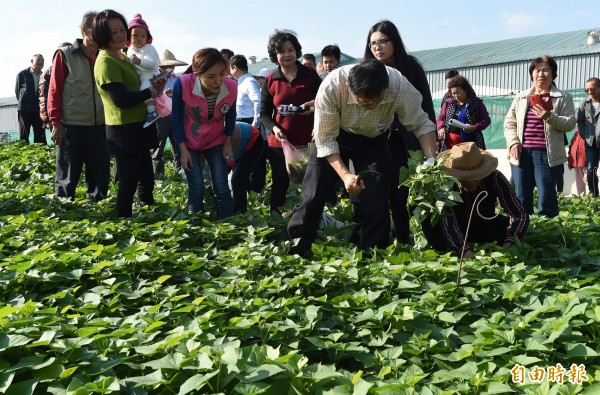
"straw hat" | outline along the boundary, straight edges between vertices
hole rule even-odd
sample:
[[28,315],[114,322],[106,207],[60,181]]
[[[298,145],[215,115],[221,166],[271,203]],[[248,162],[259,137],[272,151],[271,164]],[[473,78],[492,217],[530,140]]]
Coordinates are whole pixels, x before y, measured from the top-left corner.
[[160,66],[184,66],[189,64],[187,63],[176,59],[176,58],[172,52],[167,49],[165,49],[160,56]]
[[464,181],[474,181],[483,179],[496,170],[498,163],[498,159],[488,152],[484,150],[480,150],[478,146],[473,142],[467,142],[458,144],[454,146],[449,150],[442,153],[439,158],[442,165],[448,174]]

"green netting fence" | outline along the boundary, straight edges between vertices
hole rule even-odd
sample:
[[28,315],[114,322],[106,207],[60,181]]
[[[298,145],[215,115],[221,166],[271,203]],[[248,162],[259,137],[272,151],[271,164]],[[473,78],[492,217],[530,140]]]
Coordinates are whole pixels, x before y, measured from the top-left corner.
[[[483,131],[487,149],[505,149],[506,145],[503,133],[503,126],[505,117],[514,99],[514,95],[504,95],[502,96],[490,96],[480,97],[483,101],[490,115],[491,120],[491,124],[487,129]],[[570,93],[573,97],[575,109],[575,114],[577,114],[577,110],[582,100],[587,97],[586,93],[581,89],[573,89],[569,90],[562,90]],[[434,107],[436,110],[436,117],[440,113],[442,99],[434,100]],[[567,140],[569,141],[575,129],[567,134]]]
[[[501,149],[506,148],[505,140],[503,134],[503,127],[504,119],[514,99],[514,95],[505,95],[503,96],[491,96],[479,97],[483,100],[491,118],[491,125],[483,132],[487,149]],[[572,89],[570,90],[563,90],[573,95],[574,103],[576,112],[582,100],[586,97],[586,93],[581,89]],[[3,142],[18,140],[19,136],[18,131],[3,132],[0,136],[0,143]],[[438,116],[441,108],[441,99],[434,100],[434,107]],[[574,130],[567,134],[569,142]],[[50,143],[49,131],[47,132],[47,138]],[[33,138],[33,133],[31,133],[31,141]]]

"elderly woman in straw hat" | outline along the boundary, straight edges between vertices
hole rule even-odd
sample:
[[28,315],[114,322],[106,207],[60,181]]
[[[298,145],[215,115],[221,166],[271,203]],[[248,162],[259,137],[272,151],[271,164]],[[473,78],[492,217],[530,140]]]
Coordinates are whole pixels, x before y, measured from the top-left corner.
[[[458,188],[463,202],[448,209],[448,215],[442,219],[441,226],[446,243],[454,251],[466,258],[473,257],[474,253],[469,243],[485,243],[496,242],[506,248],[511,248],[514,244],[516,238],[522,238],[526,231],[529,223],[529,216],[504,175],[497,170],[498,160],[488,152],[484,150],[480,150],[475,142],[459,143],[442,154],[439,159],[443,167],[448,174],[457,178],[459,182]],[[497,200],[506,215],[501,213],[495,214]]]
[[[165,172],[163,155],[167,139],[169,139],[174,158],[175,166],[177,172],[181,171],[180,151],[178,146],[174,139],[172,131],[171,116],[169,115],[159,119],[156,124],[159,143],[159,147],[152,153],[152,161],[155,174],[160,175]],[[160,55],[159,71],[163,72],[169,69],[173,69],[177,66],[186,66],[188,63],[178,60],[170,50],[166,49]],[[168,77],[164,92],[166,96],[170,98],[172,94],[172,89],[178,77],[172,72]]]

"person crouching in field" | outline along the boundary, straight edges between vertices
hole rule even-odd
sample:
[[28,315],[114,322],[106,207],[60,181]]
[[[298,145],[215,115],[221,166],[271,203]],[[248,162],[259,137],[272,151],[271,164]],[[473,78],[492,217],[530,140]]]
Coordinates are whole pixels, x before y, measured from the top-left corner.
[[[515,239],[523,237],[529,224],[529,215],[511,187],[509,182],[501,172],[497,170],[498,159],[485,150],[481,150],[474,142],[458,143],[440,155],[438,159],[447,173],[457,178],[459,183],[456,187],[460,193],[463,202],[447,209],[448,215],[443,217],[441,221],[441,229],[446,246],[465,258],[474,257],[474,252],[470,243],[485,243],[496,242],[506,248],[511,248],[515,243]],[[496,200],[506,215],[496,214]],[[442,245],[433,246],[437,249],[444,249]]]

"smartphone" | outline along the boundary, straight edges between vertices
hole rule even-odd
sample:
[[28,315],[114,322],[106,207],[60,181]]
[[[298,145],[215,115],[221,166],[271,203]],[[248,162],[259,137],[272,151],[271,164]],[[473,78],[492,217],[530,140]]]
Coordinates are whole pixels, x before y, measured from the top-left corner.
[[151,80],[152,81],[154,81],[156,79],[162,78],[162,77],[171,75],[173,71],[173,69],[171,68],[169,68],[152,77]]
[[529,95],[529,101],[532,106],[539,105],[541,105],[544,109],[549,111],[553,109],[553,104],[550,96],[546,95],[539,95],[535,94],[537,95]]

